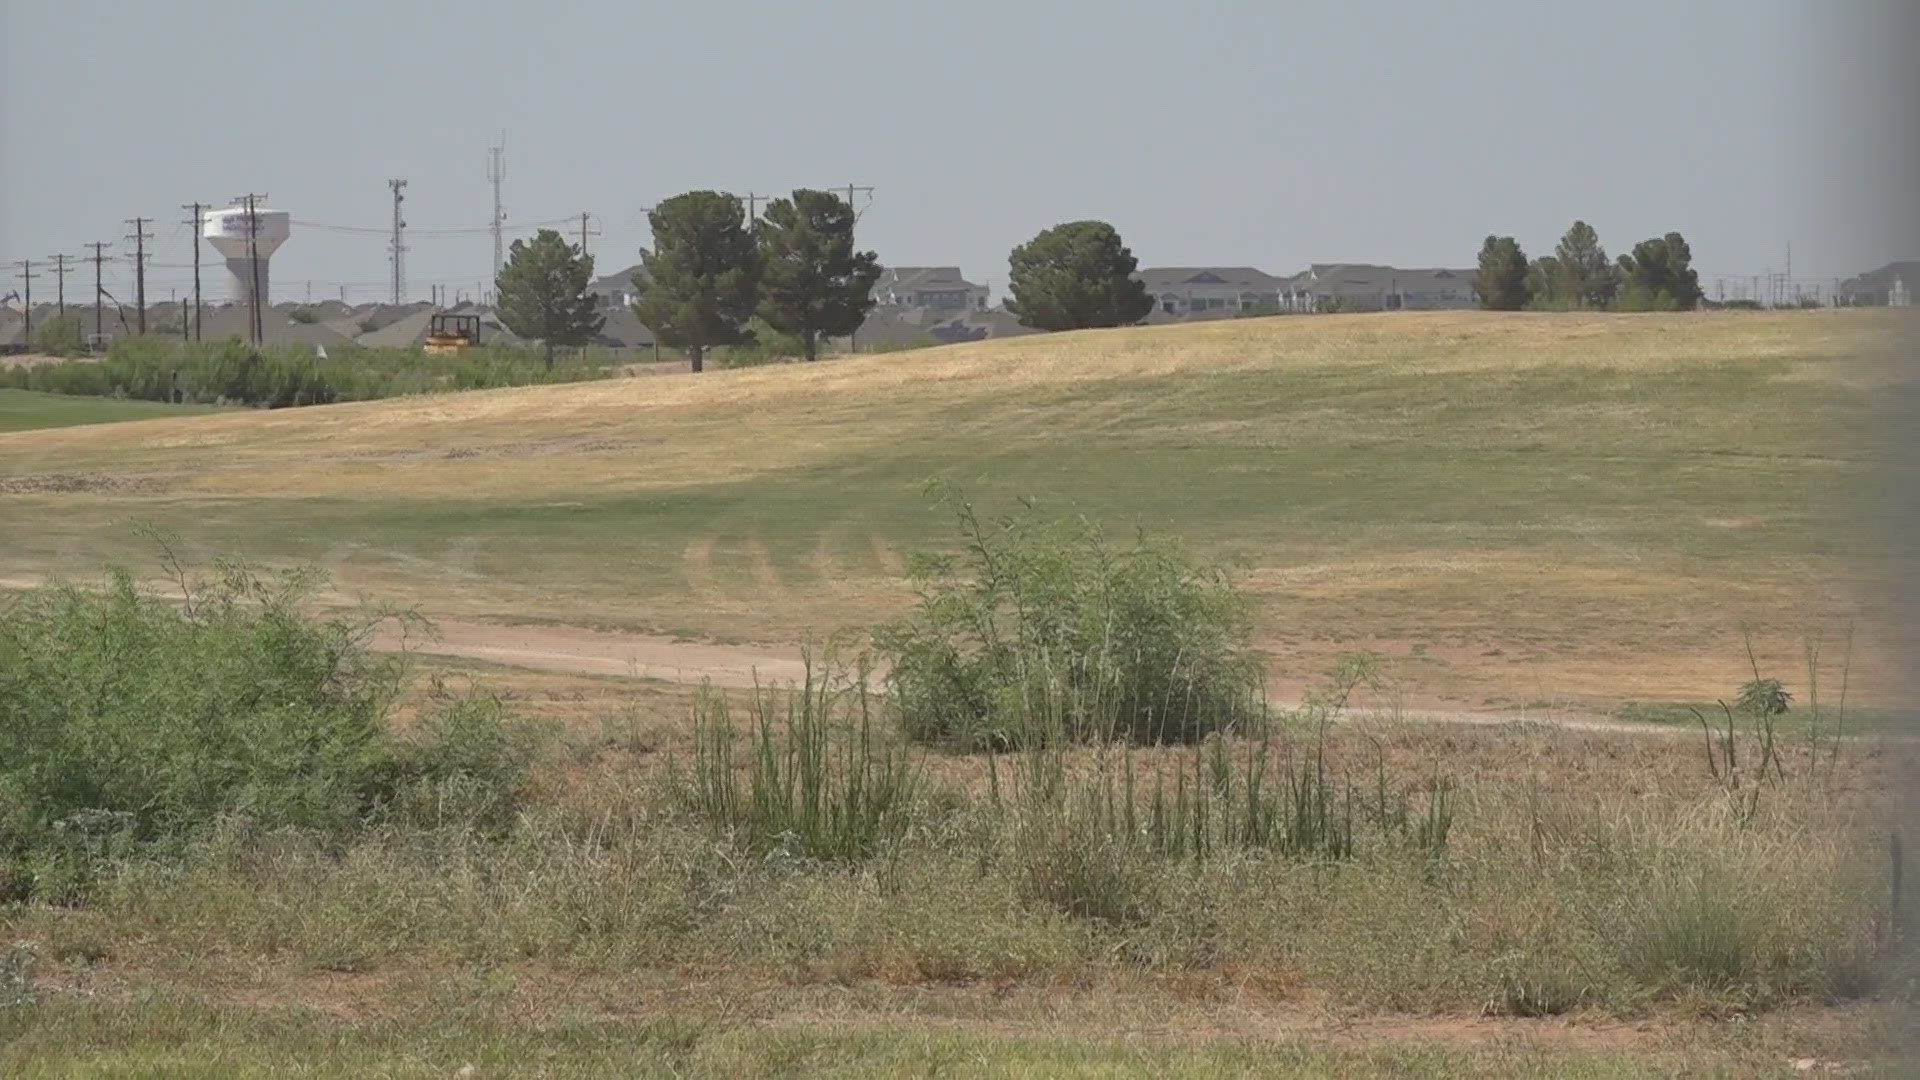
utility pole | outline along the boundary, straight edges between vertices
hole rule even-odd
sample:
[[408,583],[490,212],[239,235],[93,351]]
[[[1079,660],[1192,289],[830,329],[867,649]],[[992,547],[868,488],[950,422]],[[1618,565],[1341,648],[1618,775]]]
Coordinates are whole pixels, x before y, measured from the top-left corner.
[[56,263],[57,287],[57,308],[59,316],[63,318],[65,314],[64,295],[64,281],[66,274],[70,272],[67,263],[69,257],[62,254],[57,254],[47,257]]
[[245,206],[247,214],[248,233],[249,305],[249,335],[251,342],[257,345],[264,341],[264,316],[261,305],[259,263],[257,244],[258,221],[257,214],[258,202],[267,196],[261,194],[249,193],[236,199],[235,204]]
[[202,237],[204,204],[195,202],[182,207],[191,211],[192,216],[189,222],[192,228],[194,284],[193,301],[194,306],[193,327],[193,337],[197,342],[201,337],[202,305],[200,259],[200,246]]
[[502,183],[505,178],[504,151],[504,133],[500,145],[489,148],[489,160],[488,177],[492,185],[494,202],[492,223],[493,257],[492,275],[496,280],[504,265],[503,231],[505,215],[502,200]]
[[403,232],[405,225],[402,215],[403,191],[407,184],[406,179],[389,179],[388,184],[392,192],[393,214],[391,238],[392,290],[391,302],[396,306],[401,304],[405,290],[404,255],[407,249],[403,242]]
[[583,256],[587,253],[589,236],[600,234],[600,230],[589,228],[590,213],[583,211],[580,215],[580,225],[579,229],[580,241],[580,249]]
[[147,310],[144,285],[144,274],[147,258],[144,247],[145,241],[152,238],[145,228],[149,219],[137,217],[126,222],[133,226],[133,233],[129,238],[137,245],[134,257],[136,276],[136,296],[138,333],[143,337],[146,333],[146,320]]
[[93,249],[92,261],[95,267],[95,275],[96,289],[94,305],[95,321],[95,338],[103,336],[103,310],[102,299],[103,295],[102,266],[104,259],[104,250],[112,244],[103,242],[94,242],[84,245]]
[[32,270],[32,260],[22,259],[19,263],[22,269],[22,277],[24,285],[23,311],[25,324],[24,329],[29,335],[32,329],[32,310],[31,281],[39,275]]
[[870,202],[874,188],[870,186],[857,186],[850,183],[847,187],[847,202],[850,210],[854,211],[856,222],[862,210],[855,208],[854,203],[856,192],[867,194]]
[[757,223],[757,203],[764,198],[770,199],[770,197],[760,197],[750,190],[747,195],[748,215],[748,226],[750,232],[756,231]]

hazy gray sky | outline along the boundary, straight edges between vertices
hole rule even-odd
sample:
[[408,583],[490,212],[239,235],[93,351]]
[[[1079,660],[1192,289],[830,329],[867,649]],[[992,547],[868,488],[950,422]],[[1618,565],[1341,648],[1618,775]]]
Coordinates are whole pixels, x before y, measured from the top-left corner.
[[[1244,2],[663,3],[180,0],[165,4],[75,0],[0,0],[0,258],[38,257],[124,236],[134,214],[157,218],[156,294],[190,280],[181,204],[262,190],[299,221],[381,228],[391,215],[386,179],[405,176],[411,225],[484,227],[490,215],[486,146],[505,131],[511,225],[594,212],[601,272],[629,265],[647,236],[641,207],[694,186],[777,193],[797,186],[872,185],[861,238],[891,264],[956,264],[1000,290],[1009,247],[1053,222],[1094,216],[1113,221],[1145,265],[1248,264],[1283,274],[1326,261],[1469,265],[1486,233],[1512,233],[1537,255],[1577,216],[1594,224],[1611,253],[1673,228],[1685,232],[1708,279],[1782,269],[1791,242],[1796,277],[1830,279],[1906,255],[1873,228],[1848,227],[1837,207],[1856,200],[1813,155],[1822,131],[1842,123],[1847,52],[1872,43],[1824,31],[1787,0],[1370,2],[1304,4]],[[381,295],[389,272],[384,239],[297,229],[274,263],[275,298]],[[424,296],[430,282],[470,290],[489,273],[488,238],[414,235],[408,262],[409,291]]]

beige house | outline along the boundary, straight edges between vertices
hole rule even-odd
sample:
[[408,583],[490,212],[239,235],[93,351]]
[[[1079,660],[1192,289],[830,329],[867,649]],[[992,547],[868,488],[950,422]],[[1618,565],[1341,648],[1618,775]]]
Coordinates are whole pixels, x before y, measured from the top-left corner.
[[1134,276],[1145,284],[1148,292],[1154,298],[1156,316],[1176,318],[1231,315],[1243,312],[1279,310],[1287,280],[1250,267],[1158,267],[1139,270]]
[[941,313],[961,313],[986,311],[989,300],[988,287],[965,280],[958,267],[884,267],[872,293],[878,304]]
[[1471,309],[1479,304],[1472,284],[1477,271],[1469,269],[1425,268],[1401,268],[1371,264],[1317,264],[1287,280],[1282,292],[1281,309],[1292,311],[1374,311]]

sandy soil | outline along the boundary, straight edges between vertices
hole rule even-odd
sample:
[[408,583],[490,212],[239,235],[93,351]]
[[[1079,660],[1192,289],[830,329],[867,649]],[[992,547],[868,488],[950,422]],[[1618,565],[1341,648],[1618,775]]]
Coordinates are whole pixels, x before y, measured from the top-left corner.
[[759,684],[799,682],[805,671],[798,647],[740,646],[695,642],[657,635],[611,632],[561,625],[505,625],[479,622],[437,621],[434,639],[402,638],[395,627],[384,628],[374,647],[387,650],[408,649],[422,655],[462,658],[565,674],[619,676],[682,682],[710,681],[718,687],[747,688]]

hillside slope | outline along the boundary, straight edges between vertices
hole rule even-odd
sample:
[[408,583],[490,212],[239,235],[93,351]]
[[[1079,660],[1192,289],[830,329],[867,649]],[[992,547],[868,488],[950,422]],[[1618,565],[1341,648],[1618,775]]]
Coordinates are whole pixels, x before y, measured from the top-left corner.
[[1858,418],[1884,379],[1855,355],[1876,326],[1871,315],[1788,313],[1612,317],[1467,314],[1282,318],[1022,338],[818,364],[0,435],[0,578],[90,571],[105,559],[148,559],[127,525],[139,519],[175,529],[193,550],[318,563],[344,590],[421,604],[429,614],[623,626],[719,638],[786,642],[883,617],[903,603],[906,553],[952,545],[951,514],[925,498],[929,478],[953,480],[989,512],[1029,495],[1052,511],[1177,533],[1209,552],[1239,560],[1262,605],[1262,635],[1282,683],[1303,679],[1340,650],[1380,648],[1422,692],[1472,706],[1570,698],[1683,697],[1722,692],[1740,676],[1739,625],[1752,622],[1772,655],[1797,656],[1803,629],[1878,615],[1850,589],[1871,552],[1855,531],[1832,528],[1866,478]]

